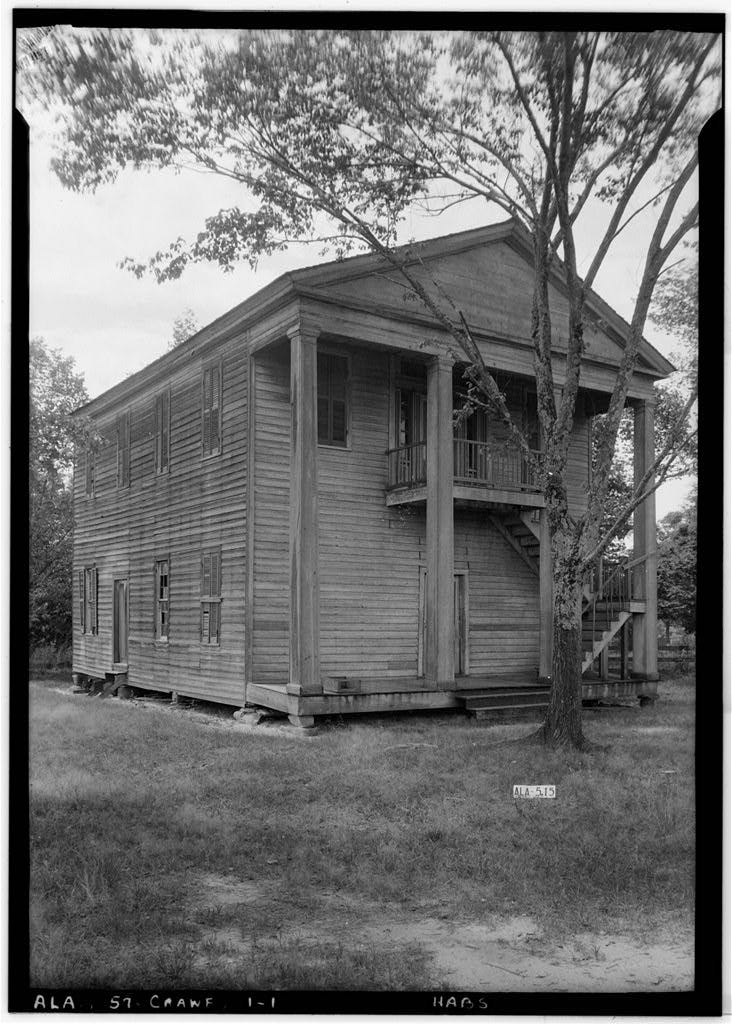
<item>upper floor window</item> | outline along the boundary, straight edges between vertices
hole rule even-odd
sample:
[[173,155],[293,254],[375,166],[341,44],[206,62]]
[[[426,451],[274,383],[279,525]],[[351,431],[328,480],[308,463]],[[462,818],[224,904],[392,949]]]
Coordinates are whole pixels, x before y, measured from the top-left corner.
[[219,548],[203,552],[201,559],[201,643],[218,646],[220,637],[221,579],[221,554]]
[[348,422],[347,394],[348,376],[348,358],[324,353],[319,353],[317,363],[318,443],[343,447],[347,446]]
[[155,458],[155,469],[158,474],[166,472],[169,468],[170,452],[170,390],[167,389],[156,397],[155,410],[155,435],[156,439]]
[[204,368],[202,382],[202,453],[204,457],[219,454],[221,450],[222,418],[222,366],[221,361]]
[[85,633],[96,634],[98,630],[97,607],[98,576],[96,567],[88,567],[78,571],[78,594],[81,632]]
[[87,447],[85,455],[85,487],[86,495],[93,496],[95,492],[95,453],[92,448]]
[[127,411],[119,416],[117,422],[117,484],[120,488],[129,486],[130,482],[130,413]]
[[162,559],[155,562],[155,638],[159,640],[167,640],[169,635],[169,559]]

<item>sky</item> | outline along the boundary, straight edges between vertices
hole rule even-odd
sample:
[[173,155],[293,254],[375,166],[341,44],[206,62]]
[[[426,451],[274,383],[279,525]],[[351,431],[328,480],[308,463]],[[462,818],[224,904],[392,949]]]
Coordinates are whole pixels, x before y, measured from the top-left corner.
[[[32,129],[30,184],[30,336],[42,336],[48,345],[74,357],[92,398],[166,352],[176,317],[189,307],[203,326],[287,271],[323,261],[318,246],[293,245],[284,253],[262,259],[254,271],[245,263],[229,274],[212,265],[190,265],[179,280],[158,284],[150,277],[140,279],[117,265],[125,256],[143,260],[181,236],[194,237],[208,216],[222,208],[243,204],[239,185],[225,178],[189,171],[124,171],[116,181],[92,194],[77,194],[63,188],[49,166],[53,150],[48,133]],[[605,267],[597,278],[596,291],[628,320],[645,261],[645,247],[654,212],[639,216],[613,246]],[[505,219],[505,214],[472,201],[437,218],[414,214],[404,225],[402,240],[426,238]],[[658,517],[678,506],[688,491],[688,483],[672,482],[658,490]],[[677,342],[649,323],[645,335],[662,352],[671,358]],[[581,273],[593,253],[593,230],[578,232],[578,262]],[[595,224],[608,213],[599,203],[594,216]]]

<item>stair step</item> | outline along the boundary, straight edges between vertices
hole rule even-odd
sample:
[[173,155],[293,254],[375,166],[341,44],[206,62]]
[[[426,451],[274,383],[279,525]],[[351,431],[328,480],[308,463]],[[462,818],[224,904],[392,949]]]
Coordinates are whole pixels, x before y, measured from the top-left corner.
[[547,706],[549,699],[549,695],[548,691],[522,694],[516,693],[485,696],[465,700],[465,708],[470,711],[481,710],[490,708]]
[[490,706],[468,709],[477,717],[483,718],[492,715],[498,717],[503,713],[509,711],[509,712],[539,710],[545,709],[548,705],[548,701],[544,702],[531,704]]

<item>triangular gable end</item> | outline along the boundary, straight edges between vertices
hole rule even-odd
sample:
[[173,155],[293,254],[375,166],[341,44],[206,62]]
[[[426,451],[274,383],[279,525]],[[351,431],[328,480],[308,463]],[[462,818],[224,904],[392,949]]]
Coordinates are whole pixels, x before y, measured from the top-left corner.
[[[530,343],[531,311],[533,280],[528,234],[510,220],[499,224],[431,240],[411,247],[418,256],[411,264],[411,271],[428,285],[431,275],[450,297],[476,331],[491,337]],[[383,258],[370,254],[296,271],[291,275],[297,291],[394,318],[430,318],[421,301]],[[615,365],[619,363],[629,326],[603,299],[591,292],[585,333],[587,357]],[[555,276],[550,292],[554,347],[558,350],[566,349],[568,305],[559,281]],[[672,365],[645,340],[639,356],[638,369],[660,379],[673,371]]]

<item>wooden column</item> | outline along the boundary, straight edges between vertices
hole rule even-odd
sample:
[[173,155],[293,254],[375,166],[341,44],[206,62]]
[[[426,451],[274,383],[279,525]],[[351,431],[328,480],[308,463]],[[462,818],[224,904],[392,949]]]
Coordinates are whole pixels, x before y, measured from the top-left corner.
[[317,444],[317,327],[301,322],[288,333],[290,340],[291,370],[290,528],[289,533],[290,559],[290,672],[287,692],[293,695],[322,694],[319,661],[318,515]]
[[452,360],[438,357],[429,364],[427,378],[427,484],[426,517],[427,577],[426,601],[427,623],[425,670],[426,682],[434,688],[449,689],[454,685],[454,534],[453,507],[453,405]]
[[[654,492],[635,510],[633,518],[634,542],[634,559],[645,555],[645,561],[633,568],[633,597],[645,601],[645,612],[633,614],[633,675],[652,680],[658,679],[657,660],[657,536]],[[636,488],[654,461],[654,403],[651,398],[636,403],[634,414],[634,481]]]

